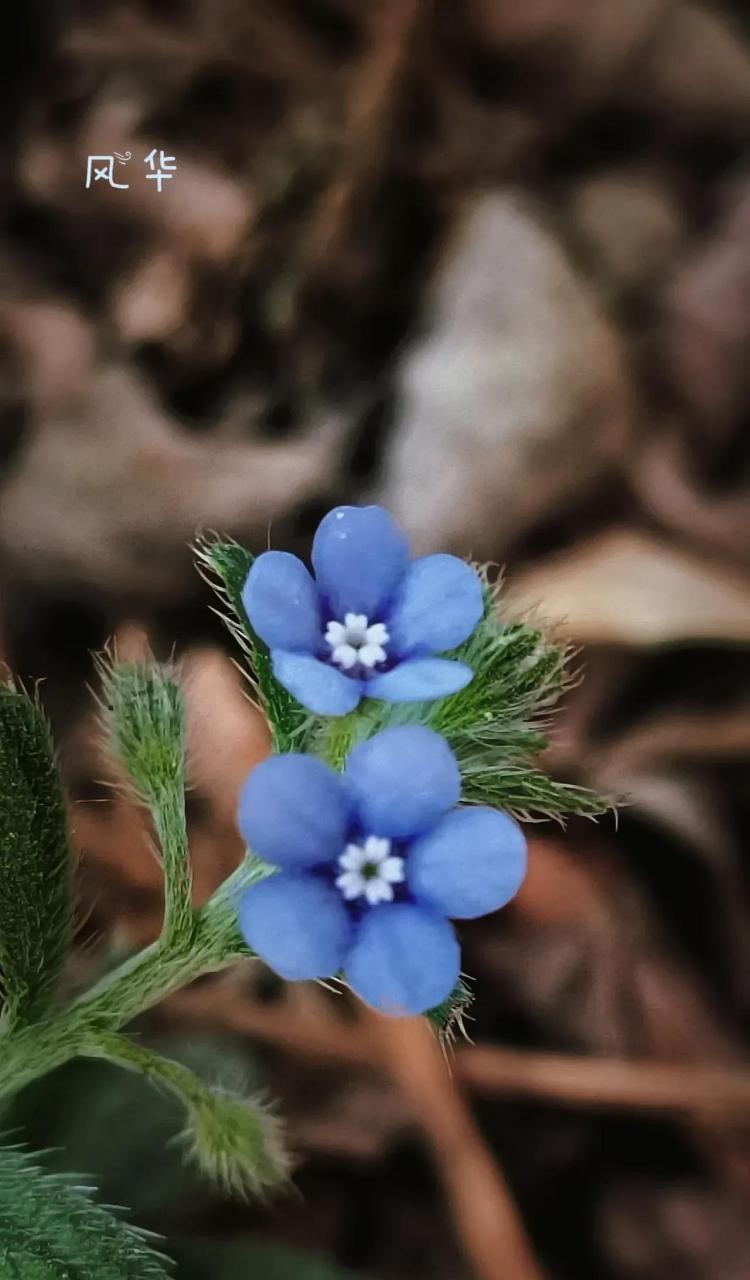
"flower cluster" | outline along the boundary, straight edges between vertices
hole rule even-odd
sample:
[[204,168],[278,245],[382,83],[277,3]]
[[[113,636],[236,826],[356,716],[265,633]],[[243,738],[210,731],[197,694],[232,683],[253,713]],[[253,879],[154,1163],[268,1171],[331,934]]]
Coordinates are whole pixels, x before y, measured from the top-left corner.
[[[458,762],[443,737],[420,724],[390,726],[354,747],[339,775],[314,755],[276,754],[256,768],[245,783],[239,805],[239,827],[250,849],[277,871],[246,890],[239,906],[240,927],[250,947],[284,978],[298,980],[342,975],[366,1003],[395,1015],[423,1013],[447,1000],[459,979],[460,951],[451,920],[478,917],[503,906],[517,891],[525,872],[525,839],[514,819],[489,807],[460,807],[461,777]],[[305,707],[319,715],[341,716],[353,710],[364,696],[391,702],[432,701],[461,690],[475,675],[470,666],[443,656],[471,635],[484,613],[483,585],[472,567],[454,556],[437,554],[411,561],[405,535],[383,509],[338,507],[322,520],[313,544],[314,579],[299,559],[283,552],[267,551],[251,566],[242,597],[253,629],[270,651],[274,675]]]
[[417,1014],[436,1006],[451,994],[460,973],[459,945],[449,920],[477,917],[502,907],[516,892],[525,873],[525,840],[517,823],[507,815],[485,807],[457,807],[462,783],[456,759],[442,737],[428,729],[412,725],[388,728],[353,749],[341,776],[310,755],[290,754],[270,757],[253,771],[242,789],[238,824],[250,848],[280,871],[246,890],[240,906],[240,923],[247,942],[277,973],[288,979],[323,978],[340,973],[366,1002],[388,1014]]
[[341,716],[353,710],[364,696],[397,703],[435,699],[462,689],[474,675],[468,665],[436,656],[456,647],[472,633],[483,614],[483,593],[478,575],[468,564],[453,555],[435,554],[411,561],[407,539],[399,527],[381,507],[337,507],[324,518],[314,537],[312,556],[315,579],[300,560],[287,552],[267,551],[257,558],[248,576],[242,599],[253,629],[270,650],[274,675],[305,707],[319,715]]

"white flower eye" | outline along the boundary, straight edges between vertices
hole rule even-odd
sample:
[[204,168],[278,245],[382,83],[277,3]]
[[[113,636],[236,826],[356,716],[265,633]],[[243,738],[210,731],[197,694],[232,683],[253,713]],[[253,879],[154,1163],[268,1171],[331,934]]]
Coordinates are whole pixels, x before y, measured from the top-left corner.
[[360,614],[346,613],[343,624],[336,620],[328,621],[325,633],[325,639],[331,650],[331,660],[345,671],[351,671],[358,664],[367,670],[372,670],[387,657],[386,646],[390,638],[388,630],[383,623],[375,623],[370,626],[366,615]]
[[394,899],[394,884],[402,883],[405,878],[403,858],[391,853],[391,840],[369,835],[362,844],[349,843],[340,858],[339,865],[343,870],[335,882],[347,902],[362,897],[372,906]]

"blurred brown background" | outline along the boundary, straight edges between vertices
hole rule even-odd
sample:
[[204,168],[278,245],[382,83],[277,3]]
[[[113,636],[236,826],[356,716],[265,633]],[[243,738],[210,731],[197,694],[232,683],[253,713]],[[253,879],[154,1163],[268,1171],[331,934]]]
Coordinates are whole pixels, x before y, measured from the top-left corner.
[[[20,1104],[36,1145],[66,1145],[61,1165],[96,1172],[104,1193],[168,1236],[184,1277],[326,1280],[360,1274],[390,1280],[746,1280],[750,1275],[750,1078],[743,1058],[750,989],[747,922],[750,582],[750,17],[742,0],[431,0],[31,0],[6,18],[0,256],[0,547],[3,655],[16,672],[43,683],[69,784],[80,863],[79,979],[158,927],[159,882],[138,814],[111,795],[92,725],[90,652],[115,633],[123,651],[185,655],[193,741],[190,810],[198,890],[205,895],[240,856],[231,821],[237,785],[266,743],[241,691],[187,545],[199,526],[304,552],[320,514],[336,500],[379,500],[405,523],[417,549],[448,548],[505,563],[510,597],[557,621],[581,647],[585,678],[567,699],[546,765],[557,775],[630,797],[618,821],[532,829],[529,881],[512,909],[463,929],[466,969],[477,980],[471,1048],[457,1048],[450,1078],[417,1028],[382,1028],[315,988],[284,990],[254,968],[177,998],[145,1022],[141,1031],[196,1062],[245,1073],[279,1097],[299,1163],[296,1194],[261,1209],[223,1201],[180,1170],[166,1108],[114,1073],[74,1067]],[[177,163],[160,193],[145,178],[144,158],[156,146]],[[87,156],[118,153],[114,180],[85,187]]]

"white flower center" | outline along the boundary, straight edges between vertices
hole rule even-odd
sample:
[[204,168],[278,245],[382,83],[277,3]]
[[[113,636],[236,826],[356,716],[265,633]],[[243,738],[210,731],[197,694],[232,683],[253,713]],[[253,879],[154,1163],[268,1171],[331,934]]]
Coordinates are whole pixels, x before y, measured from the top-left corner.
[[374,836],[368,836],[362,844],[349,843],[338,861],[342,871],[335,882],[348,902],[364,895],[369,905],[373,906],[380,902],[392,901],[394,897],[393,885],[404,881],[404,862],[402,858],[391,854],[391,840]]
[[343,624],[337,621],[330,621],[327,626],[325,638],[331,649],[331,660],[345,670],[351,670],[358,662],[370,670],[386,658],[385,646],[390,638],[387,628],[383,623],[368,624],[368,616],[351,613],[346,613]]

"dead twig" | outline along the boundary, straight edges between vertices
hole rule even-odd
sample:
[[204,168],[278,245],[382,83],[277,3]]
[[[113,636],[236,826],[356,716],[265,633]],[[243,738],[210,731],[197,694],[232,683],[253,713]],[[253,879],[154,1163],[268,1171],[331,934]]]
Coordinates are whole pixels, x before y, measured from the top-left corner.
[[479,1280],[544,1280],[508,1187],[450,1073],[433,1031],[424,1019],[395,1020],[368,1013],[364,1015],[385,1068],[411,1106],[432,1149],[439,1172],[448,1195],[458,1231]]
[[[459,1047],[448,1063],[456,1079],[481,1095],[529,1097],[573,1106],[721,1117],[724,1124],[745,1124],[750,1114],[750,1071],[745,1067],[574,1056],[483,1045]],[[311,1015],[282,1006],[264,1006],[249,999],[231,978],[207,987],[201,986],[169,998],[160,1016],[238,1033],[312,1060],[372,1068],[377,1062],[371,1022],[361,1021],[349,1024],[325,1012],[322,1004]]]
[[346,226],[355,200],[382,163],[386,123],[392,110],[394,95],[410,45],[411,36],[420,11],[420,0],[390,0],[373,26],[370,52],[355,81],[348,109],[344,138],[342,163],[323,192],[306,237],[305,262],[302,278],[321,270],[335,246],[339,235]]
[[476,1045],[457,1054],[457,1073],[468,1086],[484,1094],[506,1094],[541,1098],[567,1104],[595,1107],[685,1113],[720,1112],[725,1119],[746,1120],[750,1112],[750,1071],[743,1068],[596,1058],[581,1058],[567,1055],[536,1053]]

